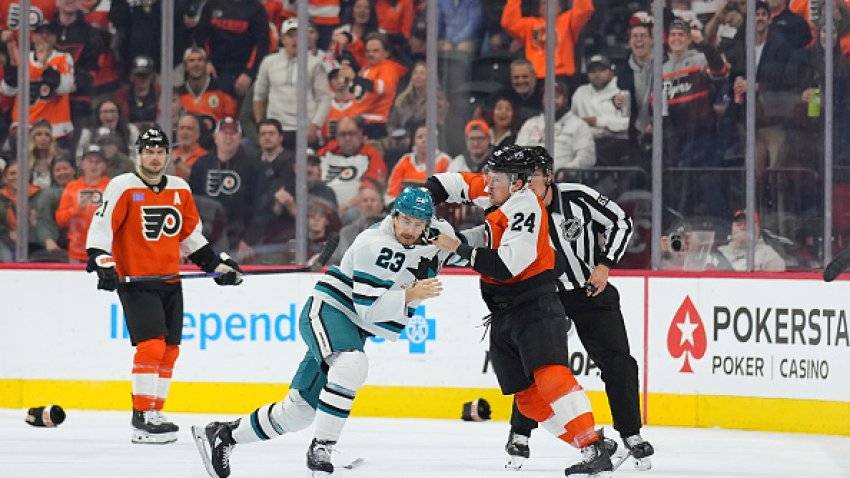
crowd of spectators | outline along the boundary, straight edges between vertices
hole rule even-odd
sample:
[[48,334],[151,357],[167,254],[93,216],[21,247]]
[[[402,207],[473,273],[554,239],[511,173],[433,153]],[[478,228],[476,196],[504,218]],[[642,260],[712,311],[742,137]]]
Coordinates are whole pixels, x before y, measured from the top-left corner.
[[[14,132],[21,126],[16,104],[18,68],[27,65],[30,73],[29,163],[30,259],[84,261],[79,245],[109,178],[132,170],[138,132],[158,121],[161,89],[174,89],[172,172],[189,181],[204,220],[206,236],[245,263],[284,263],[292,260],[297,208],[307,207],[309,251],[318,250],[328,233],[343,230],[343,244],[374,221],[405,185],[425,181],[427,75],[438,76],[436,171],[479,171],[491,149],[509,144],[544,145],[545,131],[543,108],[547,0],[438,0],[438,71],[428,71],[425,60],[425,0],[309,0],[309,18],[297,19],[293,0],[174,0],[174,64],[162,65],[160,57],[161,0],[32,0],[32,54],[18,59],[16,27],[21,17],[16,0],[0,1],[0,136],[3,188],[0,197],[0,260],[14,259],[17,152]],[[662,61],[665,189],[665,229],[692,227],[696,216],[727,219],[742,206],[746,90],[754,82],[757,97],[756,164],[762,237],[788,236],[787,242],[812,245],[821,224],[789,225],[787,218],[803,217],[822,201],[816,182],[799,181],[803,174],[822,175],[823,114],[820,105],[825,85],[823,12],[803,0],[756,1],[756,76],[746,78],[744,0],[672,0],[664,3],[664,57],[653,57],[653,23],[649,3],[548,0],[556,2],[556,23],[554,158],[559,180],[585,180],[632,211],[638,228],[647,226],[644,190],[648,190],[652,141],[653,65]],[[835,3],[835,151],[850,139],[850,13],[842,0]],[[294,159],[298,88],[307,91],[308,205],[296,205]],[[298,30],[307,28],[307,78],[297,77]],[[630,250],[633,267],[649,267],[644,237],[639,232]],[[458,224],[472,224],[481,218],[461,206],[440,211]],[[788,265],[806,267],[817,253],[794,251]],[[174,85],[162,85],[158,72],[173,68]]]

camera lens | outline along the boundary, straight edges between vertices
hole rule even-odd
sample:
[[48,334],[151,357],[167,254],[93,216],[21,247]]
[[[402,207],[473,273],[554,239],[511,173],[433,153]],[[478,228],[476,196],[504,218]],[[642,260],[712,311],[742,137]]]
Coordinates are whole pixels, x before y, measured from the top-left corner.
[[683,249],[684,243],[683,245],[683,240],[682,236],[678,234],[670,235],[670,249],[674,252],[681,252]]

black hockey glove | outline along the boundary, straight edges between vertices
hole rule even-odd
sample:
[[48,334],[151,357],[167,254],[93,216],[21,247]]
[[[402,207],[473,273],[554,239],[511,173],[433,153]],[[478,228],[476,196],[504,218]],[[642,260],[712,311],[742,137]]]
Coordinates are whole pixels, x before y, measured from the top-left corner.
[[217,284],[222,286],[231,285],[238,285],[242,283],[242,274],[243,272],[235,260],[231,258],[228,254],[221,252],[219,255],[220,263],[215,267],[214,272],[222,273],[222,275],[215,277],[214,280]]
[[115,263],[113,257],[101,250],[90,250],[86,271],[90,273],[96,271],[98,279],[97,289],[101,290],[112,291],[116,290],[119,279],[115,267]]
[[208,243],[196,251],[189,255],[189,259],[205,272],[218,272],[223,274],[214,278],[215,282],[219,285],[239,285],[242,281],[242,270],[238,265],[230,256],[225,253],[221,253],[217,256],[213,251],[210,245]]
[[55,68],[48,66],[42,73],[41,78],[42,82],[50,88],[51,92],[56,90],[58,88],[61,79],[60,74]]

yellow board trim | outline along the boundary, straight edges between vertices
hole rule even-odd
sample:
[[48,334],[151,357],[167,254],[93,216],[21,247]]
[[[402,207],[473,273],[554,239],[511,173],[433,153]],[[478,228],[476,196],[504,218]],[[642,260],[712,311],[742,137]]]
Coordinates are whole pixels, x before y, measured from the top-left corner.
[[[736,429],[850,435],[850,402],[842,402],[722,396],[704,396],[649,393],[647,405],[647,423],[651,425],[701,427],[720,427]],[[360,390],[352,412],[353,416],[455,419],[460,418],[462,403],[484,397],[492,406],[494,420],[508,420],[512,401],[495,389],[379,386],[365,386]],[[0,379],[0,408],[24,408],[54,403],[69,409],[110,410],[126,410],[130,405],[131,387],[129,381],[95,381]],[[240,414],[249,413],[262,404],[282,400],[289,386],[282,384],[174,382],[172,386],[166,409],[173,412]],[[598,423],[611,423],[611,417],[605,393],[589,391],[588,395]]]

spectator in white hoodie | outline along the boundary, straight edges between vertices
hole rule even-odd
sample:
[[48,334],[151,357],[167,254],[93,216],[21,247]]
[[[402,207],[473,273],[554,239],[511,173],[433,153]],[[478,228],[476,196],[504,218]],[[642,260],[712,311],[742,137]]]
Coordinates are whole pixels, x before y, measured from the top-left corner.
[[630,109],[630,101],[628,93],[619,89],[611,62],[608,58],[602,55],[595,55],[590,58],[587,67],[589,83],[578,87],[572,97],[572,112],[590,126],[595,140],[597,161],[601,165],[606,166],[622,164],[622,159],[629,153],[628,136]]
[[[573,169],[590,168],[596,164],[596,148],[592,131],[589,125],[570,110],[569,93],[568,88],[564,83],[558,82],[555,86],[554,104],[555,108],[554,141],[554,171],[564,168]],[[541,114],[527,120],[522,126],[518,134],[516,144],[523,146],[545,146],[545,116]]]

